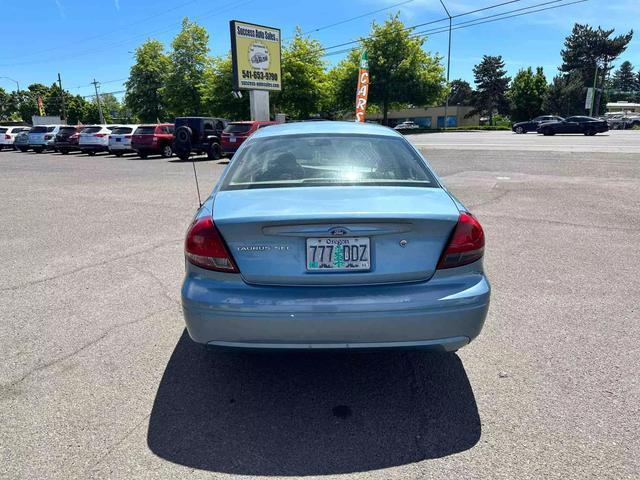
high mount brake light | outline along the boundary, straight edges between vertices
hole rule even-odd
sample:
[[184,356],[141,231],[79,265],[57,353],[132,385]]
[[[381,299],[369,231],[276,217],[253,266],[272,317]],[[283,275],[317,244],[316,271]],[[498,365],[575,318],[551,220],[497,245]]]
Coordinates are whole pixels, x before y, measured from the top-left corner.
[[440,258],[437,268],[440,269],[453,268],[469,264],[482,258],[484,251],[484,232],[479,222],[469,213],[461,213],[458,222],[446,248]]
[[227,272],[239,272],[218,230],[215,226],[211,217],[206,216],[195,220],[188,230],[185,242],[185,256],[190,263],[205,269]]

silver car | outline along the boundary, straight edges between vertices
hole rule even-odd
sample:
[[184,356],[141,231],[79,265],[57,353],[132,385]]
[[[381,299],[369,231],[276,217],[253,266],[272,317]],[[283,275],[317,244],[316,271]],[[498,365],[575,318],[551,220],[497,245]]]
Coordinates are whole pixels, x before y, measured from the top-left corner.
[[483,269],[484,233],[479,221],[446,189],[419,152],[396,131],[381,126],[351,122],[303,122],[261,128],[242,144],[212,193],[196,214],[185,240],[186,273],[182,289],[182,301],[187,330],[194,341],[213,346],[264,349],[426,348],[452,352],[467,344],[480,333],[489,307],[490,287]]

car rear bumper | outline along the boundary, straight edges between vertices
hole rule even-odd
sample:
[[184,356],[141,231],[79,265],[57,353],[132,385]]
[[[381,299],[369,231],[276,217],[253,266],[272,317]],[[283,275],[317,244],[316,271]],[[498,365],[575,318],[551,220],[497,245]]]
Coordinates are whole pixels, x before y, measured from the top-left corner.
[[266,349],[424,348],[448,351],[455,350],[467,344],[480,333],[489,308],[490,286],[484,274],[470,266],[438,272],[427,282],[385,285],[339,287],[288,287],[247,285],[239,275],[210,272],[189,265],[182,291],[182,304],[187,329],[193,341],[218,347]]
[[132,152],[134,151],[131,145],[132,144],[120,143],[113,143],[115,144],[110,144],[109,147],[108,147],[110,151],[127,152]]
[[148,146],[136,145],[132,145],[131,147],[132,151],[134,151],[138,153],[149,154],[149,155],[154,154],[160,154],[161,152],[159,148],[157,147]]
[[77,147],[83,152],[91,152],[91,151],[95,152],[108,151],[108,147],[106,145],[90,144],[84,144]]

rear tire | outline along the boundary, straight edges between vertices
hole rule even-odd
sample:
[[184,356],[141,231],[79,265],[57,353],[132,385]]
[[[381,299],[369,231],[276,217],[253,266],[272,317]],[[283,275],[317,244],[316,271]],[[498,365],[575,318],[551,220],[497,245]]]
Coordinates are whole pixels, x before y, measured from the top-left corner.
[[187,154],[181,154],[177,156],[181,159],[179,160],[185,161],[189,160],[189,155]]
[[212,143],[207,151],[207,158],[217,160],[221,158],[222,156],[222,150],[219,144],[220,143]]
[[24,147],[18,147],[21,152],[26,153],[28,150],[28,148]]
[[522,134],[526,133],[522,126],[518,126],[517,128],[516,126],[515,133],[518,134]]
[[88,155],[93,157],[94,155],[95,157],[96,153],[95,151],[88,151],[87,153]]
[[146,159],[148,158],[148,154],[146,153],[139,153],[138,155],[140,159]]
[[552,136],[556,133],[549,128],[544,128],[542,132],[544,136]]
[[114,152],[113,154],[117,157],[122,157],[123,155],[123,153],[121,152]]
[[162,150],[161,155],[164,158],[169,158],[174,154],[170,145],[165,145]]
[[39,154],[43,152],[45,150],[42,148],[34,148],[33,150],[34,152]]
[[65,149],[60,149],[59,152],[63,155],[67,155],[69,154],[69,150]]

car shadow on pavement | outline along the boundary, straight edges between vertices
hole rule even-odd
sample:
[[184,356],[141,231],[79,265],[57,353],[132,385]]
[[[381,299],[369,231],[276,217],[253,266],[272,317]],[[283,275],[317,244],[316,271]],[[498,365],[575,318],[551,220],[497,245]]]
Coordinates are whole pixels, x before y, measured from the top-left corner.
[[457,355],[420,352],[322,353],[286,353],[276,354],[209,351],[191,341],[185,330],[164,372],[150,416],[147,441],[150,450],[163,459],[194,468],[230,474],[295,476],[337,474],[381,469],[449,455],[472,448],[480,438],[481,426],[475,399],[463,366]]

